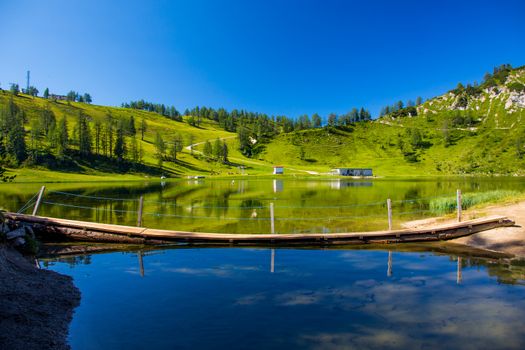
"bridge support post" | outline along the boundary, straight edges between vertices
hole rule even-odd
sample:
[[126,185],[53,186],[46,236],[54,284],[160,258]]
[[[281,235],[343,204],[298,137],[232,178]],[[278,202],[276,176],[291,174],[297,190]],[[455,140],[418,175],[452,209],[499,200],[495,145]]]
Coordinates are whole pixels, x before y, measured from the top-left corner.
[[391,230],[392,230],[392,213],[391,202],[391,198],[387,199],[387,203],[388,217],[388,229]]
[[45,189],[45,186],[42,186],[39,193],[33,209],[32,215],[35,216],[36,216],[38,210],[41,203],[41,201],[43,197]]
[[270,210],[271,228],[271,234],[273,234],[275,233],[274,216],[274,203],[270,203]]
[[462,194],[460,189],[457,189],[457,221],[460,222],[462,221]]
[[137,222],[137,226],[140,227],[142,226],[142,222],[143,206],[144,199],[143,196],[140,196],[139,202],[138,215]]

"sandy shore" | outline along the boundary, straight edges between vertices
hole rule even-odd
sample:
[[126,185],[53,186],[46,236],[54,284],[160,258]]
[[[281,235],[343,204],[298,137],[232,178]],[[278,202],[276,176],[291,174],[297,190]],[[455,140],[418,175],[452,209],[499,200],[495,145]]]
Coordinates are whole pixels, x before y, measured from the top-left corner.
[[80,293],[73,283],[71,277],[62,275],[52,271],[38,269],[27,261],[21,254],[12,249],[0,244],[0,349],[20,350],[45,349],[69,349],[67,342],[67,335],[74,308],[80,303]]
[[[525,258],[525,201],[513,204],[489,206],[481,209],[474,209],[462,212],[464,219],[471,219],[489,215],[503,215],[515,221],[516,225],[512,227],[504,227],[482,232],[448,241],[447,244],[459,244],[481,249],[499,252],[512,255],[518,258]],[[433,225],[440,223],[451,222],[456,219],[451,218],[440,218],[436,219],[421,220],[404,223],[403,227],[421,227]]]

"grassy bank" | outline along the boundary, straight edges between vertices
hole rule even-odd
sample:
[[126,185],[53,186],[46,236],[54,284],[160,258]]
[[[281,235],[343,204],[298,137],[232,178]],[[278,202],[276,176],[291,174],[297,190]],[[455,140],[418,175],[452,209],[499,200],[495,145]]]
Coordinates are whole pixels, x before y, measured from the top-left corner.
[[[516,191],[504,190],[496,190],[477,193],[467,193],[462,195],[462,209],[470,209],[470,208],[483,206],[491,204],[513,202],[525,199],[525,194]],[[457,197],[445,197],[443,198],[434,199],[430,201],[429,206],[430,211],[438,215],[448,214],[456,210],[457,206]]]

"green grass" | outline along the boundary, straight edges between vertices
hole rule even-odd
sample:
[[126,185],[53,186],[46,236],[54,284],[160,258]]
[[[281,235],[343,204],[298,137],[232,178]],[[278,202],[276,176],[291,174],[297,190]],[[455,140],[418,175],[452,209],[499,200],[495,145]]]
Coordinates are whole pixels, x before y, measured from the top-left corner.
[[[186,122],[177,122],[154,113],[124,108],[92,105],[83,103],[52,102],[41,98],[35,98],[23,95],[14,98],[16,104],[25,110],[29,120],[36,117],[44,107],[50,108],[58,118],[67,117],[71,133],[79,110],[88,115],[92,121],[103,120],[108,113],[116,119],[127,118],[133,115],[138,126],[142,118],[148,122],[148,128],[144,140],[139,142],[143,149],[146,168],[142,173],[125,174],[112,171],[109,165],[102,162],[89,164],[77,162],[75,169],[68,172],[41,168],[10,169],[18,175],[16,181],[69,181],[118,180],[139,180],[146,176],[157,177],[162,173],[172,177],[191,175],[222,176],[240,176],[239,164],[246,167],[245,174],[256,176],[271,175],[273,165],[284,165],[286,175],[299,176],[326,176],[331,169],[337,167],[363,167],[372,168],[375,175],[382,177],[411,177],[453,175],[496,175],[500,174],[525,176],[525,156],[519,158],[517,150],[517,140],[521,138],[525,141],[525,108],[516,106],[506,110],[505,105],[510,95],[504,86],[500,86],[501,93],[493,97],[485,90],[478,97],[470,96],[467,110],[461,111],[452,109],[457,96],[448,93],[427,101],[418,107],[418,117],[391,118],[387,116],[375,121],[338,129],[316,129],[280,134],[267,145],[262,153],[253,158],[246,158],[238,150],[238,141],[235,134],[221,129],[217,123],[204,119],[200,128],[191,126]],[[177,162],[164,162],[162,171],[158,170],[153,141],[157,130],[168,140],[177,132],[183,137],[185,146],[189,144],[190,136],[197,143],[224,137],[229,147],[229,157],[232,164],[227,165],[207,160],[197,153],[192,156],[186,149],[181,153]],[[449,126],[452,143],[446,146],[442,130],[446,120],[450,120],[458,113],[464,115],[469,114],[479,121],[471,128]],[[425,145],[415,148],[410,145],[407,130],[420,130]],[[512,71],[506,84],[525,81],[525,69]],[[0,105],[5,104],[11,95],[6,92],[0,92]],[[401,147],[399,142],[404,142],[405,146]],[[202,151],[202,145],[195,148]]]
[[[462,195],[462,209],[468,209],[481,204],[493,203],[503,201],[514,198],[517,198],[521,196],[520,192],[507,190],[496,190],[477,193],[467,193]],[[457,197],[447,197],[430,200],[429,208],[432,212],[440,215],[450,213],[456,210],[457,206]]]

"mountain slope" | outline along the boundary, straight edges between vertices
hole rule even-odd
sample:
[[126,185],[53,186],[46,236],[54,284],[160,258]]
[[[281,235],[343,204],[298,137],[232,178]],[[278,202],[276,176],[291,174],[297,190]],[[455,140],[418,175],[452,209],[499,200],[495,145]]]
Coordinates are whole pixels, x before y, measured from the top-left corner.
[[[307,130],[280,135],[268,146],[262,158],[270,162],[286,164],[305,169],[324,171],[333,167],[372,167],[377,175],[429,175],[452,174],[525,174],[525,74],[525,68],[510,69],[503,82],[491,82],[491,86],[474,88],[470,87],[455,90],[427,101],[413,109],[407,108],[396,113],[392,113],[369,123],[358,123],[342,127]],[[411,113],[415,108],[417,116]]]

